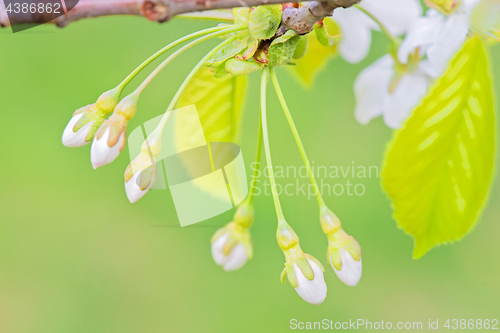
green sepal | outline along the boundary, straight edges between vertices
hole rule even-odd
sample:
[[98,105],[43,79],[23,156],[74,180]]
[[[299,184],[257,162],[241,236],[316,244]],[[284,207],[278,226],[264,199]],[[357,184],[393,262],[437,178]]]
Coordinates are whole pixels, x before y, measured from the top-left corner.
[[[93,138],[95,134],[104,121],[107,114],[95,106],[95,104],[87,106],[84,112],[83,110],[83,115],[78,121],[73,128],[73,131],[76,132],[84,126],[90,122],[93,122],[91,128],[87,134],[85,138],[85,142],[90,142]],[[83,108],[78,110],[78,114],[82,113]]]
[[263,69],[264,66],[254,61],[244,61],[234,58],[228,60],[225,64],[225,71],[230,74],[234,76],[239,76],[249,74],[249,73]]
[[273,67],[286,65],[290,63],[300,40],[300,36],[297,36],[293,30],[289,30],[283,35],[273,41],[269,49],[268,55],[269,57],[269,66]]
[[314,278],[314,272],[308,261],[306,256],[304,254],[304,256],[296,260],[296,262],[295,262],[301,271],[308,280],[312,281]]
[[342,264],[340,252],[340,248],[336,247],[329,246],[327,250],[327,259],[334,268],[339,271],[342,269]]
[[308,41],[308,37],[306,34],[305,36],[301,36],[297,46],[294,53],[293,58],[294,59],[301,59],[306,54],[307,50]]
[[288,263],[288,261],[285,265],[286,272],[287,272],[286,274],[288,278],[288,280],[292,286],[292,287],[297,288],[298,286],[298,281],[296,276],[295,269],[293,263]]
[[323,272],[325,272],[325,269],[321,262],[317,259],[311,255],[307,253],[305,253],[306,258],[309,260],[310,260],[320,267]]
[[247,32],[243,32],[239,34],[237,39],[223,47],[218,51],[209,59],[207,60],[206,65],[209,66],[216,66],[220,65],[229,59],[235,56],[247,48],[247,42],[250,37]]
[[287,268],[285,267],[282,272],[280,278],[280,279],[283,285],[285,283],[287,275]]
[[276,5],[269,5],[259,6],[253,9],[250,14],[249,21],[249,29],[252,36],[256,39],[262,39],[260,40],[268,39],[274,36],[281,22],[282,18],[282,4]]

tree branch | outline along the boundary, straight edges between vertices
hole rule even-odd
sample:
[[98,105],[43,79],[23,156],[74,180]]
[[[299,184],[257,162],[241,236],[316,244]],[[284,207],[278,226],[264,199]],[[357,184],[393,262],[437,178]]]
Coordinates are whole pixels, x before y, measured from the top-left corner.
[[[198,11],[260,5],[289,3],[285,0],[80,0],[77,6],[64,15],[50,22],[60,27],[64,27],[70,23],[81,19],[88,18],[115,15],[129,15],[142,16],[152,21],[163,22],[167,21],[178,15]],[[340,7],[349,7],[361,1],[359,0],[334,0],[316,1],[304,0],[310,2],[300,9],[292,8],[286,8],[284,15],[284,24],[291,29],[297,28],[297,32],[306,30],[309,26],[312,30],[312,24],[327,16],[332,15],[334,9]],[[22,15],[20,23],[39,23],[47,21],[43,14],[32,14]],[[0,0],[0,26],[4,27],[10,25],[3,1]]]

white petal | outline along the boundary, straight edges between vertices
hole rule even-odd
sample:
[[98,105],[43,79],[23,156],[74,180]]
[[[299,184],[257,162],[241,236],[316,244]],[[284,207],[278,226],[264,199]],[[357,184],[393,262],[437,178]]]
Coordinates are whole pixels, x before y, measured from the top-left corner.
[[362,271],[362,264],[361,257],[359,261],[354,260],[349,252],[342,248],[341,253],[342,268],[340,271],[336,270],[330,258],[330,263],[336,274],[341,281],[347,285],[353,287],[357,285],[361,277]]
[[369,51],[371,43],[371,30],[377,29],[375,22],[357,8],[349,8],[347,9],[339,8],[335,10],[333,18],[340,25],[342,36],[343,37],[339,45],[339,51],[342,57],[347,61],[351,63],[355,63],[359,62],[365,58]]
[[108,147],[108,141],[111,130],[109,126],[105,132],[99,140],[95,137],[92,145],[91,152],[91,161],[94,169],[108,164],[112,162],[117,158],[120,153],[120,149],[122,146],[125,139],[125,133],[122,133],[117,143],[112,147]]
[[388,29],[391,34],[398,36],[405,34],[409,28],[422,14],[422,8],[418,0],[363,0],[360,5],[371,13],[375,17]]
[[386,55],[362,71],[357,78],[354,84],[354,88],[356,100],[355,115],[358,122],[364,125],[374,118],[383,114],[386,97],[389,93],[389,88],[390,82],[394,73],[393,69],[394,61],[391,56]]
[[245,248],[242,244],[238,243],[233,248],[230,253],[227,257],[227,260],[223,267],[224,267],[224,270],[228,271],[232,271],[240,269],[247,261],[248,259],[247,253]]
[[148,187],[144,190],[141,190],[140,186],[138,184],[138,177],[141,173],[141,171],[136,171],[133,176],[129,181],[125,183],[125,187],[126,193],[128,198],[131,203],[135,203],[145,195],[146,195],[151,188],[154,184],[154,182],[151,182]]
[[212,255],[214,260],[216,264],[221,266],[225,264],[226,260],[226,256],[223,253],[223,247],[226,242],[228,238],[228,234],[226,233],[225,233],[213,242],[211,248]]
[[461,47],[466,39],[470,25],[470,21],[466,13],[452,15],[448,18],[440,31],[435,33],[437,37],[434,44],[427,50],[427,54],[429,61],[437,66],[446,66],[447,63]]
[[429,10],[426,16],[418,19],[412,24],[398,51],[398,58],[401,63],[406,64],[408,60],[408,56],[416,50],[416,48],[419,48],[420,54],[425,54],[428,48],[435,44],[437,38],[440,32],[444,27],[446,23],[446,19],[441,14],[434,10]]
[[224,270],[228,271],[232,271],[237,270],[243,266],[248,260],[248,256],[245,247],[239,243],[235,245],[229,254],[226,257],[223,252],[223,248],[229,236],[227,233],[221,236],[216,240],[212,244],[211,251],[212,249],[212,255],[217,265],[223,266]]
[[388,96],[386,103],[386,107],[384,111],[384,120],[388,127],[393,128],[393,129],[400,128],[402,125],[410,115],[414,108],[418,106],[423,98],[425,97],[429,83],[429,80],[426,76],[419,72],[405,75],[401,80],[393,93]]
[[93,123],[92,121],[86,124],[76,132],[73,131],[74,126],[80,119],[84,115],[82,113],[72,117],[65,129],[63,133],[62,140],[63,145],[70,147],[80,147],[88,144],[89,142],[85,141],[85,137],[86,137],[91,128]]
[[318,305],[322,303],[326,297],[327,293],[327,287],[323,276],[323,272],[317,264],[312,261],[308,259],[308,261],[314,273],[314,279],[311,281],[307,279],[299,268],[295,263],[294,266],[295,272],[297,279],[298,285],[295,289],[299,295],[306,301],[311,304]]

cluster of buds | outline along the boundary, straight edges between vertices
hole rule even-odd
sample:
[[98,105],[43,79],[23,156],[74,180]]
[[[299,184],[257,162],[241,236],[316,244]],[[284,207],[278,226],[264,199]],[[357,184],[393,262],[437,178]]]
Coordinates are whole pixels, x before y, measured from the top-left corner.
[[320,220],[322,228],[328,239],[327,259],[335,272],[339,279],[347,285],[353,287],[357,285],[360,280],[362,272],[361,249],[357,241],[343,230],[339,219],[332,211],[325,207],[321,209],[320,216]]
[[286,258],[285,267],[281,275],[281,280],[284,284],[286,277],[301,298],[309,303],[317,305],[321,304],[325,299],[327,294],[327,287],[323,277],[324,268],[320,262],[312,256],[303,252],[299,244],[299,238],[293,230],[285,220],[278,221],[277,239],[278,243]]
[[212,243],[211,250],[213,258],[217,265],[222,266],[225,271],[232,271],[240,269],[245,263],[253,257],[253,250],[251,241],[250,228],[253,223],[254,217],[254,210],[253,205],[246,200],[239,207],[232,221],[216,232],[212,238]]

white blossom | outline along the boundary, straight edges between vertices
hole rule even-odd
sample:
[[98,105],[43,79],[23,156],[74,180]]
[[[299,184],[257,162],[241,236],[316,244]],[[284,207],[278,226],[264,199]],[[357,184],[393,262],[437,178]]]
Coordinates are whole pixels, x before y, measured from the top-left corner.
[[414,108],[417,106],[426,93],[430,82],[430,77],[433,77],[432,66],[426,61],[420,61],[413,70],[409,72],[397,73],[395,69],[395,60],[389,55],[385,55],[370,66],[363,70],[359,75],[355,82],[354,87],[356,100],[355,115],[356,119],[362,124],[366,124],[371,120],[379,116],[383,116],[385,123],[392,128],[399,128],[409,116]]
[[330,256],[330,263],[336,274],[341,281],[347,285],[353,287],[357,285],[360,280],[362,273],[362,264],[361,257],[359,261],[355,261],[349,252],[342,248],[341,250],[341,256],[342,266],[341,270],[337,270],[334,266],[332,262]]
[[135,170],[132,176],[129,180],[125,182],[125,188],[128,199],[132,203],[136,202],[149,192],[150,189],[154,186],[156,179],[156,165],[152,165],[145,169],[141,169]]
[[296,276],[298,285],[295,289],[299,295],[307,302],[312,304],[317,305],[321,304],[325,299],[327,294],[327,287],[324,278],[322,269],[315,263],[311,260],[307,259],[314,273],[314,279],[311,281],[306,278],[300,269],[297,264],[294,264],[294,269]]
[[[365,58],[369,51],[371,43],[371,34],[372,30],[380,30],[378,24],[367,15],[357,8],[351,7],[346,9],[340,8],[336,8],[333,18],[340,26],[343,38],[339,45],[339,51],[341,56],[347,61],[353,63],[359,62]],[[392,35],[397,36],[405,34],[411,24],[417,20],[422,14],[422,8],[417,0],[363,0],[361,6],[369,12],[383,24]]]

